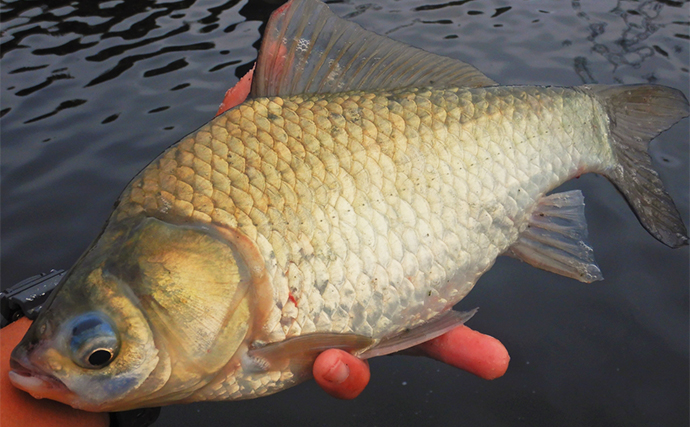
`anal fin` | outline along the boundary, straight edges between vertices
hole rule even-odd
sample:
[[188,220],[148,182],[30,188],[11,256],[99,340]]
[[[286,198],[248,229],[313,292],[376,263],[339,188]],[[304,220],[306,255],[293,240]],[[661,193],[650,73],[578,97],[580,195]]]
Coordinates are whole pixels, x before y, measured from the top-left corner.
[[554,194],[542,197],[531,216],[528,227],[520,236],[517,242],[511,246],[505,254],[518,258],[538,268],[589,283],[594,281],[603,280],[601,272],[594,260],[593,249],[586,241],[587,233],[587,226],[584,214],[584,198],[580,190]]

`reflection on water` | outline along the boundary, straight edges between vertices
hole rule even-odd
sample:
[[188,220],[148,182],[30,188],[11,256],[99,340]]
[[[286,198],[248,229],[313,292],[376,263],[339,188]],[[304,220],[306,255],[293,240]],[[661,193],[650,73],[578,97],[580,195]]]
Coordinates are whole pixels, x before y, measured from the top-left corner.
[[[587,40],[592,41],[592,51],[602,56],[613,65],[614,73],[621,65],[626,65],[638,70],[644,62],[657,54],[668,58],[671,55],[687,58],[687,50],[682,47],[688,43],[677,42],[669,52],[657,44],[649,43],[648,39],[655,33],[668,25],[678,26],[678,30],[685,28],[683,33],[677,32],[672,36],[684,40],[688,40],[687,27],[690,23],[687,18],[671,22],[664,21],[668,17],[661,14],[665,7],[680,7],[682,2],[663,2],[654,0],[644,1],[619,0],[615,6],[610,10],[608,14],[618,16],[620,21],[607,22],[592,16],[586,12],[580,0],[573,0],[572,5],[578,16],[587,22],[590,34]],[[587,58],[578,56],[575,60],[575,69],[585,83],[598,83],[587,69]],[[658,80],[653,71],[643,76],[650,83],[656,83]],[[680,71],[688,73],[687,60],[684,60],[685,66],[681,66]],[[620,83],[620,79],[615,80]]]
[[[226,90],[252,65],[265,21],[277,4],[260,0],[226,1],[43,1],[3,2],[0,41],[0,104],[2,236],[2,288],[49,268],[68,268],[97,234],[114,201],[129,179],[167,146],[210,119]],[[646,235],[622,199],[602,177],[586,176],[564,187],[584,189],[592,242],[606,281],[587,286],[501,258],[462,304],[460,308],[482,307],[471,326],[502,339],[513,356],[507,376],[489,383],[428,360],[394,357],[373,360],[372,385],[354,402],[333,401],[311,383],[258,401],[180,406],[164,409],[158,425],[274,425],[456,425],[461,422],[478,425],[688,425],[688,249],[669,250]],[[350,0],[331,4],[334,11],[376,31],[437,53],[464,59],[503,84],[657,83],[688,90],[690,3],[678,1],[580,0],[553,2],[545,0],[381,1]],[[686,221],[688,217],[688,119],[654,142],[651,155]]]

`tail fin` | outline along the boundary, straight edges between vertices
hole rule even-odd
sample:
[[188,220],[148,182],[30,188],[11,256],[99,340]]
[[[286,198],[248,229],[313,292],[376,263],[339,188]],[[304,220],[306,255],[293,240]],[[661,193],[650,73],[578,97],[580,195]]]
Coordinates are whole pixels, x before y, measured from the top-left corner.
[[680,90],[655,85],[606,86],[586,86],[586,90],[596,97],[608,113],[609,119],[609,129],[612,139],[612,146],[619,164],[606,174],[626,199],[641,223],[653,236],[663,243],[673,248],[688,244],[687,232],[679,213],[670,196],[666,192],[657,172],[653,170],[650,156],[646,153],[650,140],[689,114],[688,100]]

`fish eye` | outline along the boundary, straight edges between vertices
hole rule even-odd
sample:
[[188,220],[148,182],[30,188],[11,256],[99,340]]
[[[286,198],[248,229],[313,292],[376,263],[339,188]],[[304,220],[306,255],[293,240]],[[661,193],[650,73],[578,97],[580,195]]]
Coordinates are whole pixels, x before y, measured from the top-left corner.
[[119,337],[111,323],[104,314],[95,312],[91,312],[82,315],[74,319],[71,324],[71,336],[69,344],[72,358],[75,363],[87,369],[97,369],[105,367],[113,361],[116,356],[119,349]]

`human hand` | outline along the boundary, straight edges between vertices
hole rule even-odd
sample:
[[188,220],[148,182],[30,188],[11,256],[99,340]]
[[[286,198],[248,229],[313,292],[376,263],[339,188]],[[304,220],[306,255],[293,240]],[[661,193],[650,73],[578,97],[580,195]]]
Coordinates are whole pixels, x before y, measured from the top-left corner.
[[[473,330],[463,325],[456,328],[439,337],[424,343],[404,352],[410,355],[427,356],[464,370],[487,380],[498,378],[506,372],[510,358],[506,349],[501,342],[492,337]],[[353,399],[361,393],[369,382],[370,374],[368,363],[342,350],[331,349],[324,352],[317,357],[313,367],[314,378],[321,388],[332,396],[342,399]]]

